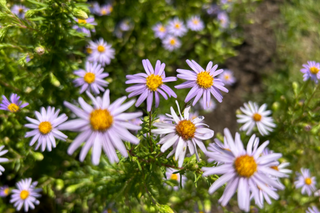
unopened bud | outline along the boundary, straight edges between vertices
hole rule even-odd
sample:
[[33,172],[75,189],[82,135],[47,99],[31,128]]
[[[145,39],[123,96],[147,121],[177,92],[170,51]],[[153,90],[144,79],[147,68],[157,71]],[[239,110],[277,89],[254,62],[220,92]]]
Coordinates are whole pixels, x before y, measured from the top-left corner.
[[88,17],[87,13],[80,9],[75,8],[72,12],[75,17],[81,19],[87,19]]
[[278,102],[274,102],[272,105],[272,109],[275,111],[277,111],[279,109],[280,105]]
[[35,50],[37,54],[41,56],[42,55],[45,53],[45,48],[41,46],[37,47],[36,46]]

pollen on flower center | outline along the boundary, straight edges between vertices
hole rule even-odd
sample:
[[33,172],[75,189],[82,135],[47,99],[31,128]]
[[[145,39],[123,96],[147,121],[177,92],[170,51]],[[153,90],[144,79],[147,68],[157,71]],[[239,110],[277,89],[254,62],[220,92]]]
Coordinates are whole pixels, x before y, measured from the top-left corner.
[[241,156],[236,158],[236,159],[234,162],[234,166],[237,173],[241,176],[249,178],[250,177],[257,171],[257,165],[254,158],[251,156],[247,155],[243,155]]
[[78,23],[81,24],[86,24],[88,22],[84,19],[78,19]]
[[175,24],[175,28],[179,29],[180,28],[180,24],[176,23],[178,24]]
[[23,8],[19,8],[18,12],[21,13],[23,12]]
[[310,67],[309,69],[312,74],[317,74],[319,71],[320,70],[316,67]]
[[197,75],[197,81],[196,81],[199,86],[206,89],[210,88],[213,84],[214,79],[210,74],[210,73],[206,71],[203,71],[198,74]]
[[146,79],[146,85],[150,90],[154,91],[158,90],[156,89],[163,84],[162,79],[162,77],[158,75],[150,74],[152,75],[149,75]]
[[48,134],[52,129],[51,123],[47,121],[43,121],[45,122],[41,122],[38,127],[40,132],[43,134]]
[[175,45],[176,41],[175,39],[171,39],[170,41],[170,45]]
[[104,131],[108,129],[112,124],[113,123],[113,119],[112,115],[110,115],[109,111],[105,109],[95,109],[97,110],[93,110],[90,115],[90,123],[93,129],[99,131]]
[[29,195],[29,191],[25,190],[22,190],[20,193],[20,198],[23,200],[27,199]]
[[104,52],[105,51],[105,47],[101,45],[98,45],[97,50],[100,52]]
[[88,47],[87,49],[86,47],[86,50],[88,54],[92,54],[92,49]]
[[95,81],[95,74],[90,72],[87,72],[84,77],[84,81],[88,83],[89,84],[90,84]]
[[9,104],[7,108],[8,108],[9,111],[14,112],[18,111],[19,110],[19,106],[15,105],[17,104],[12,103],[10,104]]
[[9,193],[9,188],[5,188],[7,189],[3,189],[5,190],[3,191],[5,195],[8,195]]
[[199,22],[197,19],[195,19],[191,22],[193,22],[193,24],[197,25]]
[[189,120],[181,120],[177,126],[176,124],[176,132],[185,140],[187,140],[194,137],[194,134],[196,130],[194,123]]
[[229,80],[230,76],[228,75],[226,75],[224,76],[225,80]]
[[260,121],[262,117],[259,113],[255,113],[252,117],[254,121],[258,122],[259,121]]
[[176,180],[177,182],[178,178],[178,175],[176,174],[171,174],[170,179],[172,180]]
[[107,14],[107,10],[106,9],[102,9],[101,12],[102,15],[106,15]]
[[305,184],[310,185],[311,185],[312,181],[311,178],[305,178]]
[[159,29],[160,32],[165,32],[165,29],[162,25]]

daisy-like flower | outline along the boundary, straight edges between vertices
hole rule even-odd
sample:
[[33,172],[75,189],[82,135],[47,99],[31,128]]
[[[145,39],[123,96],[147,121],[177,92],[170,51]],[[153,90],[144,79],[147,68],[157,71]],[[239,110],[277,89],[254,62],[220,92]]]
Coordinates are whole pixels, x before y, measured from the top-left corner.
[[180,48],[181,44],[181,42],[177,37],[170,35],[166,36],[162,41],[163,47],[167,50],[171,52],[172,51],[176,49]]
[[184,24],[180,19],[176,17],[176,18],[173,19],[169,21],[167,28],[168,29],[168,33],[174,36],[180,37],[186,34],[187,30],[187,29]]
[[10,102],[3,94],[2,97],[3,99],[0,105],[0,110],[4,110],[12,112],[17,112],[18,110],[23,108],[29,105],[30,104],[26,103],[22,104],[22,101],[19,101],[20,98],[21,97],[16,94],[12,93],[10,97]]
[[[177,181],[180,186],[180,180],[181,182],[182,187],[183,187],[187,179],[184,175],[176,174],[174,173],[178,171],[178,170],[171,168],[167,168],[166,171],[166,180],[168,180]],[[173,188],[175,191],[179,189],[179,187],[178,186],[174,186]]]
[[310,206],[306,212],[307,213],[320,213],[320,212],[317,208],[316,206],[312,206],[311,208]]
[[208,104],[207,108],[204,108],[203,105],[199,104],[204,102],[203,97],[195,107],[200,109],[203,110],[205,111],[203,112],[209,113],[213,111],[216,107],[216,105],[215,100],[214,102],[211,98],[210,101]]
[[207,4],[209,5],[205,5],[204,4],[203,9],[206,10],[207,14],[211,16],[215,15],[220,12],[220,7],[218,5],[214,4]]
[[[7,150],[3,150],[4,146],[5,145],[1,146],[0,147],[0,155],[1,156],[7,153],[9,151]],[[7,158],[1,158],[0,156],[0,162],[0,163],[5,162],[9,161],[8,160]],[[0,175],[2,175],[2,171],[3,173],[5,171],[4,167],[0,165]]]
[[308,193],[308,196],[311,196],[312,192],[316,190],[316,186],[315,188],[316,182],[316,178],[311,176],[309,169],[307,169],[301,168],[301,174],[298,174],[297,180],[294,182],[296,189],[301,188],[302,188],[301,193],[304,194]]
[[31,178],[27,178],[20,181],[16,183],[17,189],[13,189],[12,192],[10,203],[14,203],[14,206],[19,212],[23,205],[24,207],[24,211],[28,213],[29,208],[34,209],[36,204],[37,206],[40,202],[36,198],[42,196],[38,193],[42,190],[39,188],[35,188],[37,184],[37,182],[32,183],[32,179]]
[[157,23],[152,29],[154,32],[155,37],[158,38],[163,39],[167,34],[167,30],[165,26],[161,23]]
[[258,126],[257,127],[261,135],[268,135],[276,126],[273,121],[272,117],[267,117],[271,114],[271,110],[266,110],[267,106],[268,105],[264,104],[260,107],[255,103],[253,103],[249,101],[248,104],[244,102],[244,108],[240,106],[240,109],[244,114],[237,115],[238,120],[236,121],[239,123],[244,123],[244,125],[239,129],[242,131],[247,131],[247,135],[251,133],[254,126]]
[[[79,25],[74,25],[73,28],[74,29],[85,34],[90,37],[91,35],[91,31],[83,26],[86,24],[97,25],[97,23],[96,23],[94,18],[92,17],[87,18],[89,19],[75,19],[75,20],[78,24]],[[94,28],[92,31],[95,32]]]
[[101,16],[108,15],[113,11],[113,6],[110,4],[105,4],[107,5],[102,5],[102,6],[98,8],[97,6],[96,10],[96,14]]
[[125,91],[130,93],[128,97],[130,98],[134,96],[140,95],[135,105],[136,107],[140,106],[143,101],[147,98],[147,111],[150,112],[152,107],[153,100],[153,96],[155,96],[155,107],[157,108],[160,102],[159,95],[160,93],[167,101],[167,93],[169,97],[173,96],[175,99],[177,96],[173,90],[169,87],[163,83],[175,81],[178,79],[175,77],[166,77],[164,69],[165,69],[165,64],[160,62],[160,60],[157,60],[154,70],[148,58],[141,61],[142,62],[144,69],[146,73],[140,73],[132,75],[127,75],[126,77],[127,79],[126,84],[136,83],[138,85],[130,86]]
[[196,97],[195,98],[192,105],[194,106],[203,95],[203,103],[202,105],[204,109],[207,109],[211,100],[211,94],[221,103],[223,98],[221,94],[220,90],[224,92],[228,92],[228,89],[226,89],[220,79],[214,77],[224,72],[222,69],[216,70],[218,67],[218,65],[213,66],[213,64],[210,60],[205,70],[196,62],[193,60],[186,60],[187,64],[191,67],[192,71],[183,69],[177,69],[178,74],[177,77],[188,81],[174,87],[178,89],[192,88],[185,99],[185,103],[189,102],[192,98]]
[[55,108],[49,106],[46,110],[43,106],[41,109],[41,113],[35,110],[35,115],[38,120],[27,117],[26,118],[30,123],[25,125],[25,127],[33,129],[33,130],[26,133],[25,138],[33,137],[29,145],[32,146],[37,141],[38,141],[37,145],[35,149],[36,150],[41,146],[42,153],[46,148],[50,151],[56,147],[56,143],[55,138],[65,141],[67,136],[60,131],[59,130],[59,126],[69,118],[64,114],[58,116],[60,111],[59,109],[55,111]]
[[68,154],[71,155],[84,141],[85,143],[80,153],[80,161],[84,160],[90,148],[92,147],[92,163],[95,165],[99,165],[102,148],[111,162],[111,163],[119,161],[115,148],[125,157],[127,157],[128,153],[122,139],[137,145],[140,140],[133,135],[127,129],[136,131],[142,128],[126,121],[142,116],[142,112],[128,113],[122,113],[134,104],[135,100],[132,100],[124,104],[122,104],[126,99],[126,97],[122,97],[116,100],[116,101],[110,105],[109,90],[106,90],[102,98],[98,97],[94,98],[88,91],[87,94],[92,101],[94,108],[88,104],[80,97],[78,99],[81,109],[66,101],[63,104],[79,117],[78,119],[67,121],[58,128],[78,132],[82,132],[75,139],[68,149]]
[[217,18],[219,22],[221,27],[223,28],[227,28],[229,24],[229,18],[226,12],[222,11],[223,12],[219,12],[217,16]]
[[192,16],[187,22],[187,26],[190,30],[195,31],[200,31],[204,29],[204,23],[202,21],[199,16]]
[[88,91],[92,90],[95,94],[99,94],[101,89],[101,91],[105,91],[104,87],[108,86],[108,82],[103,79],[110,75],[107,73],[103,73],[103,69],[100,64],[96,63],[91,63],[87,61],[86,64],[86,68],[85,70],[81,69],[73,72],[81,78],[78,78],[74,80],[75,86],[81,86],[80,93],[83,93],[84,91]]
[[288,176],[269,167],[273,165],[275,161],[281,157],[282,155],[278,153],[273,153],[267,156],[260,156],[269,142],[267,141],[262,144],[259,148],[255,149],[254,144],[259,142],[255,135],[252,135],[245,150],[239,133],[236,133],[234,140],[229,130],[225,128],[224,133],[224,140],[230,146],[230,150],[221,149],[219,154],[207,152],[206,155],[218,162],[220,162],[222,165],[215,167],[203,167],[204,172],[204,176],[223,174],[220,178],[213,183],[209,189],[209,193],[211,194],[226,183],[227,185],[223,194],[219,201],[224,206],[226,205],[236,191],[238,191],[238,203],[240,210],[249,211],[250,207],[250,194],[252,193],[256,203],[261,208],[262,204],[259,193],[259,188],[269,195],[272,199],[278,199],[279,196],[269,187],[273,187],[277,189],[284,189],[284,186],[276,179],[269,177],[271,176],[277,178]]
[[175,158],[178,162],[179,167],[183,166],[182,165],[188,148],[191,155],[196,154],[197,159],[199,160],[197,145],[203,152],[207,152],[206,148],[201,140],[207,140],[213,137],[214,131],[203,126],[208,126],[202,122],[204,118],[203,116],[199,117],[195,119],[191,119],[189,111],[191,106],[186,107],[182,116],[177,100],[176,103],[178,107],[179,115],[177,115],[172,106],[170,109],[172,114],[167,118],[173,122],[169,123],[156,123],[153,125],[159,129],[153,129],[152,133],[166,136],[163,136],[158,144],[163,144],[161,148],[161,152],[164,152],[172,146],[173,150],[169,153],[167,157],[169,157],[175,153]]
[[163,115],[158,115],[158,119],[156,120],[155,121],[155,122],[164,123],[169,123],[171,122],[167,120],[167,116]]
[[[110,44],[109,46],[102,38],[95,42],[91,41],[89,43],[89,48],[91,49],[92,53],[89,53],[90,55],[88,58],[89,61],[97,62],[102,64],[104,66],[110,64],[112,58],[113,60],[115,53],[115,52],[113,48],[112,49]],[[88,48],[87,51],[88,52]]]
[[303,64],[302,66],[304,67],[300,70],[304,75],[303,76],[303,80],[306,81],[310,78],[312,80],[316,83],[318,83],[318,79],[320,79],[320,63],[313,61],[308,61],[307,64]]
[[226,85],[233,85],[236,81],[235,77],[233,76],[233,72],[229,70],[225,69],[223,73],[220,76],[219,74],[219,79]]
[[25,14],[29,9],[22,5],[14,5],[11,9],[12,13],[13,13],[19,17],[20,18],[24,18]]
[[9,187],[7,186],[4,186],[0,187],[0,197],[5,197],[9,195],[10,191]]

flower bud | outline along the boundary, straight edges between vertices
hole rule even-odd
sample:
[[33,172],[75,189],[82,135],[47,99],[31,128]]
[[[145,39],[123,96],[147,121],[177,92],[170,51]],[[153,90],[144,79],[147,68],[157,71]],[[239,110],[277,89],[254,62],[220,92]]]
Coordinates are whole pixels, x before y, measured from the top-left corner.
[[72,12],[75,17],[81,19],[87,19],[88,17],[87,13],[80,9],[75,8]]
[[37,47],[36,46],[35,50],[37,54],[41,56],[42,55],[45,53],[45,48],[41,46]]

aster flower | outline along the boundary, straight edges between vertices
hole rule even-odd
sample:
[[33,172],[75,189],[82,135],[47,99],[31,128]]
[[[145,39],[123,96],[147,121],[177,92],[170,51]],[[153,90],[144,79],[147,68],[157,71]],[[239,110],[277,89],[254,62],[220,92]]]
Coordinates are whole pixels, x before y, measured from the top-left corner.
[[111,162],[111,163],[120,161],[119,160],[115,149],[118,149],[121,154],[126,158],[128,155],[126,148],[122,140],[124,140],[138,145],[139,141],[140,140],[133,135],[127,129],[136,131],[142,128],[126,121],[142,116],[142,112],[128,113],[123,113],[134,104],[135,100],[132,100],[124,104],[122,104],[126,99],[126,97],[122,97],[116,100],[116,101],[110,105],[109,90],[106,90],[102,98],[98,97],[94,98],[88,91],[87,94],[92,101],[94,108],[88,104],[80,97],[78,99],[81,109],[70,103],[65,100],[64,105],[69,108],[72,112],[76,114],[79,118],[67,122],[61,125],[59,129],[64,129],[72,131],[81,132],[75,139],[68,149],[68,154],[71,155],[85,140],[85,144],[80,153],[80,161],[84,160],[90,148],[92,147],[92,163],[95,165],[99,165],[102,148]]
[[181,42],[177,37],[170,35],[166,36],[162,41],[163,47],[167,50],[171,52],[172,51],[176,49],[180,48],[181,44]]
[[32,60],[34,56],[28,53],[29,54],[27,54],[25,59],[26,63],[28,63]]
[[[86,24],[97,25],[97,23],[96,23],[94,18],[92,17],[87,18],[89,19],[75,19],[75,20],[78,24],[79,25],[74,25],[73,28],[74,29],[85,34],[90,37],[91,35],[91,34],[90,30],[83,26]],[[95,32],[94,28],[92,31],[93,32]]]
[[310,206],[306,212],[307,213],[320,213],[320,212],[317,208],[316,206],[312,206],[311,208]]
[[200,31],[204,29],[204,23],[202,21],[199,16],[192,16],[187,22],[187,27],[193,31]]
[[12,13],[13,13],[19,17],[20,18],[24,18],[25,14],[29,9],[22,5],[14,5],[11,9]]
[[41,113],[35,110],[35,114],[38,120],[27,117],[26,118],[30,123],[25,125],[25,127],[33,129],[33,130],[26,133],[25,138],[33,137],[29,145],[32,146],[37,141],[38,141],[37,145],[35,149],[36,150],[41,146],[42,153],[46,148],[50,151],[56,147],[56,143],[55,138],[65,141],[67,137],[66,135],[59,131],[59,126],[69,118],[64,114],[63,114],[58,117],[60,110],[55,111],[55,108],[49,106],[46,110],[43,106],[41,109]]
[[5,197],[9,195],[10,191],[9,187],[7,186],[4,186],[0,187],[0,197]]
[[173,150],[169,153],[167,157],[169,157],[175,153],[175,158],[178,162],[179,167],[183,166],[182,165],[188,148],[190,155],[196,154],[197,159],[199,160],[197,145],[203,152],[207,152],[206,148],[201,140],[207,140],[213,137],[214,131],[204,127],[207,125],[202,122],[204,118],[203,116],[199,117],[195,119],[191,119],[189,111],[190,111],[190,106],[186,107],[182,116],[177,100],[176,102],[178,108],[179,114],[178,116],[171,106],[171,115],[167,115],[168,119],[172,121],[171,123],[156,123],[153,125],[159,129],[153,129],[152,133],[156,134],[163,135],[163,136],[158,144],[163,144],[161,148],[161,152],[164,152],[172,146]]
[[12,112],[17,112],[18,110],[23,108],[29,105],[30,104],[26,103],[22,104],[22,101],[19,101],[20,98],[21,97],[16,94],[12,93],[10,97],[10,102],[3,94],[2,97],[3,99],[0,105],[0,110],[4,110]]
[[200,110],[204,110],[204,112],[209,113],[213,111],[216,107],[216,105],[215,100],[214,102],[211,98],[206,108],[202,107],[204,106],[199,103],[203,103],[204,99],[203,101],[203,98],[201,99],[200,100],[196,106],[196,107],[202,109]]
[[167,34],[167,30],[165,26],[161,23],[157,23],[152,29],[154,32],[155,37],[158,38],[163,39]]
[[186,34],[187,30],[187,29],[184,24],[180,19],[176,17],[176,18],[173,19],[169,21],[167,28],[168,29],[168,33],[172,34],[174,36],[180,37]]
[[81,86],[80,93],[83,93],[84,91],[88,91],[92,90],[95,94],[99,94],[101,89],[101,91],[102,91],[106,90],[102,87],[106,87],[109,83],[103,79],[110,75],[107,73],[103,73],[103,69],[100,64],[96,63],[91,63],[87,61],[86,64],[86,68],[85,70],[81,69],[73,72],[81,78],[78,78],[73,81],[76,87],[77,86]]
[[311,176],[309,169],[307,169],[301,168],[301,174],[298,174],[297,180],[294,182],[296,189],[301,188],[302,188],[301,193],[304,194],[308,193],[308,196],[311,196],[312,192],[316,190],[316,186],[315,188],[316,182],[316,178]]
[[202,105],[204,109],[207,109],[211,100],[211,94],[221,103],[223,98],[221,94],[220,90],[224,92],[228,92],[228,89],[226,89],[220,79],[214,77],[224,72],[222,69],[216,70],[218,67],[218,65],[213,66],[213,64],[210,60],[205,70],[196,62],[193,60],[186,60],[187,64],[191,67],[192,71],[183,69],[177,69],[178,74],[177,77],[188,81],[174,87],[178,89],[192,88],[185,99],[185,103],[189,102],[192,98],[196,97],[195,98],[192,105],[194,106],[203,95],[203,103]]
[[209,5],[205,5],[204,4],[203,9],[206,10],[207,14],[211,16],[215,15],[220,12],[220,7],[218,5],[214,4],[207,4]]
[[315,82],[316,83],[318,83],[318,79],[320,79],[320,63],[313,61],[308,61],[307,64],[304,64],[301,66],[305,67],[300,70],[304,75],[303,76],[303,80],[305,81],[309,79],[309,78]]
[[99,7],[96,7],[96,11],[95,11],[97,15],[101,16],[108,15],[113,11],[113,6],[110,4],[105,4],[98,8]]
[[124,19],[126,20],[122,20],[117,27],[114,33],[115,33],[115,34],[118,38],[122,38],[124,36],[125,32],[127,32],[133,28],[133,24],[132,23],[129,19]]
[[229,70],[225,69],[223,73],[220,76],[219,74],[219,79],[226,85],[233,85],[236,81],[235,77],[233,76],[233,72]]
[[[113,60],[115,53],[115,52],[113,48],[112,49],[110,44],[109,46],[102,38],[95,42],[91,41],[89,43],[89,48],[90,48],[92,52],[88,58],[89,61],[101,63],[104,66],[110,64],[112,58]],[[88,48],[87,51],[88,53]],[[90,50],[89,51],[90,53]]]
[[140,73],[132,75],[127,75],[126,77],[127,79],[126,84],[136,83],[138,85],[130,86],[125,90],[130,93],[128,97],[130,98],[134,96],[140,95],[135,105],[136,107],[140,106],[143,101],[147,98],[147,111],[150,112],[152,107],[153,100],[153,96],[155,96],[155,107],[157,108],[160,102],[159,95],[160,93],[167,101],[167,94],[170,98],[172,95],[175,99],[177,97],[173,90],[169,87],[163,83],[169,82],[176,81],[176,77],[166,77],[164,69],[165,69],[165,64],[160,62],[160,60],[157,60],[154,70],[148,59],[143,59],[142,63],[146,73]]
[[224,140],[230,146],[230,150],[221,149],[219,154],[207,152],[206,155],[221,163],[222,165],[215,167],[203,167],[204,172],[204,176],[223,174],[220,178],[213,183],[209,189],[210,195],[227,182],[225,190],[222,196],[219,200],[222,206],[226,205],[236,191],[238,191],[238,203],[240,210],[249,211],[250,205],[250,193],[252,193],[256,203],[261,207],[262,203],[258,190],[259,188],[268,194],[272,199],[278,199],[279,196],[272,190],[268,187],[273,187],[277,189],[284,189],[284,186],[277,180],[269,177],[272,176],[278,178],[288,176],[280,172],[270,168],[270,165],[273,165],[275,161],[281,157],[282,155],[278,153],[273,153],[267,156],[261,156],[261,154],[265,148],[269,143],[269,141],[264,142],[259,148],[255,149],[254,144],[259,142],[255,135],[252,135],[245,150],[239,134],[237,132],[234,139],[228,129],[224,129]]
[[[1,147],[0,145],[0,155],[1,156],[7,153],[9,151],[7,150],[3,150],[4,146],[3,144]],[[8,160],[7,158],[1,158],[0,156],[0,162],[0,163],[5,162],[9,161]],[[0,175],[2,175],[2,171],[3,173],[5,171],[4,167],[0,165]]]
[[20,181],[16,183],[17,189],[13,189],[12,192],[10,203],[14,203],[14,206],[19,212],[23,205],[24,207],[24,211],[28,213],[29,208],[34,209],[36,204],[37,206],[40,202],[35,198],[42,196],[38,193],[42,190],[38,188],[35,188],[37,184],[37,182],[32,183],[32,179],[31,178],[27,178]]
[[[166,180],[168,180],[177,181],[180,186],[180,180],[181,182],[182,187],[183,187],[187,179],[184,175],[179,176],[181,175],[180,174],[176,174],[174,173],[178,171],[178,170],[171,168],[167,168],[166,171]],[[174,190],[178,190],[179,188],[178,186],[174,186],[173,188]]]
[[226,12],[222,11],[218,13],[217,18],[219,22],[221,27],[223,28],[227,28],[229,24],[229,18]]
[[237,115],[238,120],[236,121],[239,123],[244,123],[244,125],[239,129],[242,131],[247,131],[247,135],[251,133],[254,126],[256,125],[261,135],[268,135],[276,126],[273,121],[272,117],[267,117],[271,114],[271,110],[266,110],[267,106],[268,105],[264,104],[260,107],[255,103],[253,103],[249,101],[248,104],[244,102],[244,108],[240,106],[240,110],[245,114]]
[[164,123],[169,123],[171,122],[167,120],[167,116],[163,115],[158,115],[158,119],[155,120],[155,122]]

